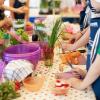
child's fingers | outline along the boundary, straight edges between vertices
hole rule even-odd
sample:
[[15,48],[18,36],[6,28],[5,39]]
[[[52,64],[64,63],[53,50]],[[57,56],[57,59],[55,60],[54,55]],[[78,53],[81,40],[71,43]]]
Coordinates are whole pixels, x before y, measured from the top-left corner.
[[74,75],[72,76],[80,79],[80,77],[81,77],[79,73],[75,72],[71,73]]

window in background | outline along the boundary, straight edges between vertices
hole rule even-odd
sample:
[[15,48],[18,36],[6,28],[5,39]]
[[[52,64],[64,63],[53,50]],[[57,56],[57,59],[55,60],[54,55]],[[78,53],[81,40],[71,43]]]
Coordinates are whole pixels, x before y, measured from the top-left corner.
[[30,0],[30,8],[39,8],[40,2],[42,0]]

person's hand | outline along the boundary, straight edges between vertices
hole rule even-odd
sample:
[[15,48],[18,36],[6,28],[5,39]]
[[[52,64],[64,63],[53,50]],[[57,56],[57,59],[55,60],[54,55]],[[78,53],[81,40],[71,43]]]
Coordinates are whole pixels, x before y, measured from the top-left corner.
[[0,39],[0,46],[4,44],[4,39]]
[[65,42],[62,43],[62,48],[63,52],[68,51],[74,51],[74,47],[73,49],[74,45],[75,44],[69,44]]
[[86,71],[79,68],[73,68],[72,71],[73,71],[73,75],[76,76],[80,76],[82,77],[79,77],[83,79],[86,75]]
[[26,13],[28,12],[29,8],[25,6],[23,6],[23,12]]
[[82,81],[83,80],[78,79],[80,78],[73,77],[72,73],[71,75],[68,73],[56,73],[55,77],[57,78],[55,79],[62,79],[66,80],[66,84],[67,83],[72,87],[76,89],[82,89],[81,85]]
[[71,78],[75,78],[80,79],[80,75],[78,73],[76,74],[72,72],[63,72],[61,73],[56,73],[55,76],[56,79],[63,79],[67,80]]
[[17,9],[18,14],[19,13],[27,13],[28,12],[28,8],[29,7],[23,6]]
[[69,43],[73,43],[78,40],[81,36],[81,33],[79,32],[77,33],[72,35],[69,40]]
[[10,29],[12,25],[11,19],[6,17],[4,20],[4,23],[3,28],[7,30],[11,30]]
[[24,7],[19,7],[21,8],[17,8],[15,12],[20,13],[24,13],[23,8]]
[[81,83],[82,85],[82,80],[75,78],[69,78],[71,79],[67,79],[66,82],[72,86],[70,87],[76,88],[74,89],[82,90],[83,89]]

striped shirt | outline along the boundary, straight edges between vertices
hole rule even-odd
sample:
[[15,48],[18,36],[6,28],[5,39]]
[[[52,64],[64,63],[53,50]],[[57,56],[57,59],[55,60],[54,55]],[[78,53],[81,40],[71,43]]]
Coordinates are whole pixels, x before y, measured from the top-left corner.
[[[89,8],[90,6],[91,12],[91,18],[96,18],[100,17],[100,9],[96,9],[95,6],[94,8],[91,2],[93,0],[87,0],[88,4]],[[100,0],[98,1],[98,0],[94,2],[99,3],[100,3]]]
[[88,3],[87,1],[86,7],[80,12],[80,30],[82,30],[89,26],[91,13],[90,10]]
[[98,53],[100,56],[100,45],[97,51],[97,55]]
[[99,16],[100,13],[96,12],[96,10],[91,4],[91,0],[88,0],[88,5],[91,10],[91,14],[90,25],[90,35],[88,47],[87,60],[87,71],[95,59],[97,54],[97,50],[100,42],[100,14]]

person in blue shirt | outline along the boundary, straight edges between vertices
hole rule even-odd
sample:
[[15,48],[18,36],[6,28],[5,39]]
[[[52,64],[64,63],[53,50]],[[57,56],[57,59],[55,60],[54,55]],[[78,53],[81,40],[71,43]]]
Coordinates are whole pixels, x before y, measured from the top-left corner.
[[83,6],[84,4],[83,9],[80,13],[80,24],[79,22],[80,26],[80,31],[76,34],[71,36],[69,42],[70,40],[70,42],[74,40],[74,42],[80,39],[83,35],[84,34],[85,34],[88,28],[90,21],[90,9],[88,5],[88,2],[86,1],[84,1],[84,2]]
[[72,71],[75,71],[75,74],[78,74],[85,78],[83,79],[84,80],[73,77],[68,79],[67,80],[72,87],[77,89],[82,90],[86,88],[90,85],[92,85],[92,88],[95,94],[96,98],[96,100],[100,100],[100,0],[88,0],[89,6],[91,10],[91,11],[90,28],[88,28],[87,33],[87,34],[85,33],[78,41],[71,45],[72,44],[67,44],[63,46],[63,49],[67,50],[71,50],[73,51],[82,46],[88,43],[87,60],[86,66],[87,72],[82,70],[78,68],[76,68]]

